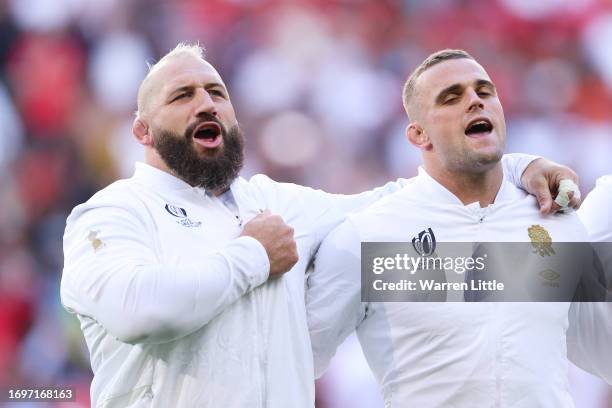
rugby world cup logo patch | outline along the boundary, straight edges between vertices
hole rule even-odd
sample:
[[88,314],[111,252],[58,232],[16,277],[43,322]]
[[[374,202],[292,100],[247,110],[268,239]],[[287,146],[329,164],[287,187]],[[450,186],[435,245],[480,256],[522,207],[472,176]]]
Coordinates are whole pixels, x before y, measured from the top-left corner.
[[185,218],[187,217],[187,213],[185,209],[171,204],[166,204],[165,207],[166,211],[172,215],[179,218]]
[[194,221],[187,217],[187,211],[183,208],[170,204],[166,204],[164,208],[167,212],[173,216],[179,219],[175,221],[181,226],[189,228],[197,228],[202,225],[202,221]]
[[420,255],[424,257],[430,256],[434,253],[436,246],[436,241],[435,236],[431,228],[420,232],[417,236],[412,239],[412,245],[415,251]]

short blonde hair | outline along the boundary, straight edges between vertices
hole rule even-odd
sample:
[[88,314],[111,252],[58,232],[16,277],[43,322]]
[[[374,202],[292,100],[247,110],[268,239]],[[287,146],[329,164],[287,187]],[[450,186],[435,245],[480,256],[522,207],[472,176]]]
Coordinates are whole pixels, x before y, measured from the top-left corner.
[[137,110],[135,113],[138,118],[142,114],[142,110],[144,103],[145,95],[148,87],[147,86],[149,79],[158,66],[162,65],[165,62],[178,56],[185,55],[189,55],[200,59],[205,60],[205,49],[198,43],[188,43],[180,42],[160,59],[156,62],[152,64],[147,61],[148,69],[148,73],[142,81],[139,87],[137,97]]
[[404,85],[402,95],[403,103],[405,110],[409,117],[409,121],[415,118],[410,118],[412,109],[412,104],[411,104],[415,91],[416,82],[422,73],[434,66],[445,61],[457,59],[474,59],[470,54],[463,50],[459,49],[445,49],[436,52],[428,56],[410,75]]

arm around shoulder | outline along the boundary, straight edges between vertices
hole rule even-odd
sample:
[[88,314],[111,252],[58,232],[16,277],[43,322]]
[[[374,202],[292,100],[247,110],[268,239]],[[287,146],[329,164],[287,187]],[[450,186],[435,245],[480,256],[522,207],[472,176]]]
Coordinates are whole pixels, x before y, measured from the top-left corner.
[[532,162],[541,157],[520,153],[509,153],[502,156],[502,165],[504,169],[504,174],[506,179],[519,188],[524,188],[521,181],[522,176],[526,169]]

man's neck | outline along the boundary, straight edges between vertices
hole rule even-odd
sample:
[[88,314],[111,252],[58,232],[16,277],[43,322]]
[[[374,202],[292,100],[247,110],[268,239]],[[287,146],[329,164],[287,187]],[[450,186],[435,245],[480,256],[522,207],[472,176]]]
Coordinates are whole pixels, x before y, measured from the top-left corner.
[[223,194],[229,190],[229,187],[223,187],[223,188],[212,190],[211,191],[213,195],[217,197]]
[[486,207],[494,202],[503,181],[503,171],[501,163],[497,163],[492,169],[481,172],[454,171],[446,168],[435,166],[429,166],[425,162],[424,167],[430,176],[457,197],[465,206],[478,201],[481,208]]

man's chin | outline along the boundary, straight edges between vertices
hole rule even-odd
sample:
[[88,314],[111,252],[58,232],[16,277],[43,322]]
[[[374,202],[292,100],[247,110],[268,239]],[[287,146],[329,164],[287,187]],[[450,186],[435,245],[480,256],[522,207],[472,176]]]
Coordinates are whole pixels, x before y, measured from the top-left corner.
[[460,171],[480,173],[488,171],[495,167],[500,162],[503,155],[503,152],[497,148],[485,149],[469,150],[456,161],[455,170]]
[[502,151],[496,150],[489,152],[480,152],[473,158],[473,162],[477,164],[477,167],[482,168],[480,169],[487,170],[492,168],[500,162],[503,155]]

